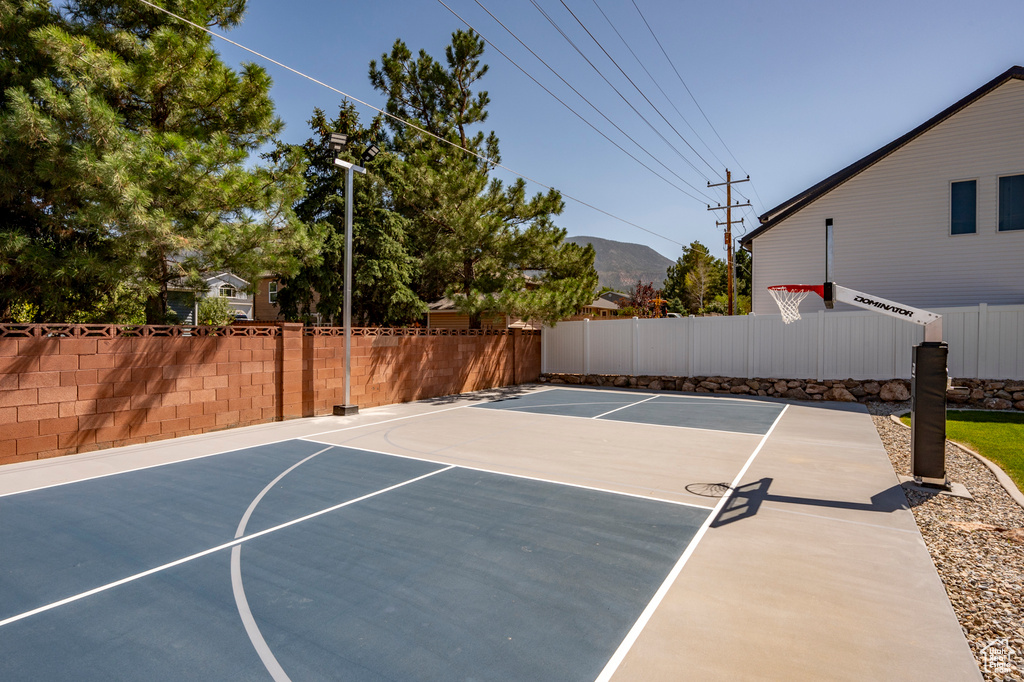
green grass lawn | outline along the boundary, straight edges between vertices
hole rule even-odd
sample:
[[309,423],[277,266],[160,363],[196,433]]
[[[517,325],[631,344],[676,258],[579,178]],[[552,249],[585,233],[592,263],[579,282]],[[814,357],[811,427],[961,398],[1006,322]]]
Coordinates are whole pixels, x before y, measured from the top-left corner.
[[[1024,414],[1017,412],[1004,412],[961,410],[949,410],[947,414],[946,435],[948,439],[961,443],[999,465],[1016,484],[1019,489],[1024,490]],[[909,413],[900,417],[904,424],[910,425],[910,417]]]

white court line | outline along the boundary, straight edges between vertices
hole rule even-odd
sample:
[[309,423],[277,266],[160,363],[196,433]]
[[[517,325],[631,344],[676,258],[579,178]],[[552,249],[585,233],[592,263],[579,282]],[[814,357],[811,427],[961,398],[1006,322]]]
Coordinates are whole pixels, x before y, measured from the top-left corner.
[[[646,427],[650,427],[702,431],[700,432],[718,433],[759,438],[764,434],[742,431],[736,431],[721,429],[713,429],[696,426],[688,426],[640,422],[623,419],[613,419],[604,421],[620,424],[633,424]],[[591,420],[595,418],[556,414],[541,412],[530,412],[523,410],[502,409],[504,410],[491,410],[497,412],[518,414],[521,415],[530,415],[562,419],[580,419]]]
[[[447,465],[461,469],[528,480],[555,485],[571,487],[652,501],[697,508],[711,511],[712,507],[682,501],[653,497],[649,495],[645,495],[549,479],[486,468],[461,464],[450,464],[446,462],[425,457],[393,453],[345,444],[340,444],[303,438],[313,443],[327,445],[340,448],[346,448],[362,452],[436,464]],[[663,491],[672,495],[671,491]]]
[[[659,398],[706,401],[724,401],[741,402],[749,404],[762,404],[766,405],[781,404],[772,400],[763,400],[766,396],[747,395],[746,397],[738,397],[734,394],[694,393],[686,393],[675,391],[671,393],[658,392],[653,394]],[[639,394],[650,395],[650,389],[612,389],[601,387],[587,387],[568,385],[553,385],[547,390],[560,390],[580,392],[586,392],[591,391],[595,392],[628,395],[635,395]]]
[[10,617],[0,621],[0,628],[24,619],[149,576],[189,562],[197,559],[306,521],[391,491],[449,470],[456,467],[451,465],[336,505],[312,513],[247,536],[230,541],[202,551],[95,588]]
[[[274,655],[261,633],[249,606],[245,595],[241,572],[241,546],[235,545],[231,551],[230,574],[233,594],[241,621],[259,657],[275,682],[290,682],[290,679]],[[259,503],[272,488],[289,473],[308,461],[333,448],[326,447],[294,464],[276,477],[253,499],[243,515],[236,530],[235,538],[243,537],[248,522]]]
[[788,404],[781,412],[729,486],[728,492],[721,498],[695,535],[654,596],[617,649],[598,677],[595,682],[608,682],[619,666],[655,612],[714,520],[731,497],[734,491],[780,420],[788,409]]
[[660,396],[655,395],[648,398],[641,400],[635,402],[603,413],[595,416],[591,418],[596,420],[609,414],[650,401],[655,399]]
[[[74,479],[6,493],[0,493],[0,498],[103,478],[186,462],[248,449],[277,444],[305,438],[298,435],[255,444],[242,446],[170,461]],[[344,431],[374,426],[391,422],[438,414],[449,411],[474,407],[474,403],[404,416],[313,433],[305,437],[314,437]],[[167,447],[171,449],[185,447],[178,439],[168,439],[158,443],[155,447]],[[200,438],[214,434],[218,436],[230,434],[229,430],[207,434],[199,434],[194,438]],[[284,422],[275,422],[274,424],[288,425],[301,423],[301,419]],[[99,451],[105,457],[116,456],[121,453]],[[47,459],[47,463],[61,464],[60,458]],[[8,472],[0,471],[0,476],[8,473],[15,476],[22,470]],[[485,402],[498,402],[506,398],[487,399]],[[540,393],[555,389],[545,388],[530,393]],[[63,463],[66,467],[75,463],[69,461]],[[255,426],[266,427],[272,424],[261,424]]]

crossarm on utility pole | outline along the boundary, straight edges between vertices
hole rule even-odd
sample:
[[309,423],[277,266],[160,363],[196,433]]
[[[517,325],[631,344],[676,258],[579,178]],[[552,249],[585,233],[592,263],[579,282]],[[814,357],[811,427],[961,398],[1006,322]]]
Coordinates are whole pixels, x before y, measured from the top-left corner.
[[847,288],[833,283],[833,292],[834,300],[908,321],[924,326],[925,342],[942,342],[942,317],[938,314]]

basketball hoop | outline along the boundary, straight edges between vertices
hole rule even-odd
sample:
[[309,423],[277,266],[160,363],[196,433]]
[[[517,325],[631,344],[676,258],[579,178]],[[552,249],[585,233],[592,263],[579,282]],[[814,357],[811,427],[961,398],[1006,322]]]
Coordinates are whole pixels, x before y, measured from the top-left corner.
[[822,285],[776,285],[767,287],[779,307],[784,323],[788,324],[800,319],[799,305],[809,293],[814,292],[823,297],[824,289]]

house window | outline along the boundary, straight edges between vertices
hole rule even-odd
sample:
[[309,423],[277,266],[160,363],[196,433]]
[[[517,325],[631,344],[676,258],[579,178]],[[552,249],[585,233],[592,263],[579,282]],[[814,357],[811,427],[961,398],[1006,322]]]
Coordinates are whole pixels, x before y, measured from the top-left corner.
[[277,300],[278,288],[278,281],[271,281],[268,283],[269,301],[270,304],[276,304]]
[[236,297],[236,290],[234,286],[230,285],[222,285],[219,290],[220,297],[232,298]]
[[951,183],[950,204],[951,226],[951,234],[955,235],[976,233],[977,201],[977,180],[971,180]]
[[999,184],[998,231],[1024,230],[1024,175],[999,177]]

